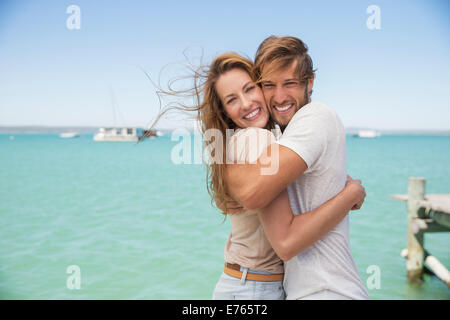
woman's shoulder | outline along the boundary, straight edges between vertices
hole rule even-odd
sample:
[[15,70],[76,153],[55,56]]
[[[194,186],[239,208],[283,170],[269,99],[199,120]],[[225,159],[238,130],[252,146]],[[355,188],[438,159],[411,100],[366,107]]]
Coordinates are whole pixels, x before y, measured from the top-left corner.
[[267,129],[252,127],[245,128],[236,130],[227,143],[227,159],[231,161],[246,162],[253,163],[268,146],[276,142],[276,138],[273,132]]
[[256,141],[260,139],[269,139],[275,141],[277,139],[275,134],[273,134],[277,132],[273,132],[271,131],[263,128],[253,127],[246,127],[248,128],[237,129],[231,137],[229,144],[231,141],[231,143],[244,139],[254,139],[255,142]]

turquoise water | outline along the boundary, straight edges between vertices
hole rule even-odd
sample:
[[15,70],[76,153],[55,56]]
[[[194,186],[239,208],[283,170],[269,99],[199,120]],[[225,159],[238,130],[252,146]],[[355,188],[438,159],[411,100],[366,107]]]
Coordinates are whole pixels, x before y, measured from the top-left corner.
[[[0,298],[7,299],[209,299],[223,266],[223,247],[229,231],[229,222],[212,207],[205,186],[205,171],[202,165],[176,165],[171,162],[171,150],[178,142],[171,141],[169,136],[148,140],[138,145],[131,143],[97,143],[92,141],[92,135],[83,135],[77,139],[63,139],[51,134],[1,134],[0,142]],[[369,266],[378,266],[380,271],[380,288],[368,290],[372,299],[450,299],[450,290],[436,277],[425,275],[423,285],[410,285],[406,279],[405,261],[399,253],[406,246],[406,203],[390,200],[390,194],[407,193],[408,176],[425,176],[427,193],[450,193],[450,136],[383,136],[377,139],[357,139],[349,136],[347,140],[348,170],[353,177],[362,179],[367,191],[367,198],[362,210],[351,213],[351,249],[363,283],[374,273],[366,271]],[[450,268],[450,232],[425,235],[425,248]],[[69,289],[67,267],[77,265],[80,271],[80,289]]]

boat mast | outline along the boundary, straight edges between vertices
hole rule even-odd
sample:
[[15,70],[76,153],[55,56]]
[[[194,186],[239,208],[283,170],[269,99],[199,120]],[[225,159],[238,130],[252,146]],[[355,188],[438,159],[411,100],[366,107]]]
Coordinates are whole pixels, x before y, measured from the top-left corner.
[[116,114],[117,112],[117,116],[120,118],[122,125],[126,127],[126,124],[123,115],[120,110],[120,109],[117,104],[116,101],[115,97],[114,92],[111,86],[110,87],[110,92],[111,102],[113,110],[114,128],[116,128],[117,124]]

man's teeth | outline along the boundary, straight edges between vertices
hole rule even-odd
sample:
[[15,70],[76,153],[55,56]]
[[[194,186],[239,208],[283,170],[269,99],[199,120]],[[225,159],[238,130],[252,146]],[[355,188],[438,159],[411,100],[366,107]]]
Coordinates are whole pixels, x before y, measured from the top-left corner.
[[279,111],[285,111],[289,109],[289,108],[293,106],[293,104],[290,104],[284,107],[276,106],[274,107]]
[[243,118],[247,119],[251,118],[258,114],[260,110],[260,108],[258,108]]

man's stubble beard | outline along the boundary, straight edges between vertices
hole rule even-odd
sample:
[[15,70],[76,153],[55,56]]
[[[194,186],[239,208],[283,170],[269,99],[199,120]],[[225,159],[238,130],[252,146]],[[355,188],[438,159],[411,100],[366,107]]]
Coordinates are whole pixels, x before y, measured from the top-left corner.
[[285,129],[291,120],[292,118],[297,112],[299,110],[306,105],[311,102],[311,100],[312,90],[308,92],[308,85],[305,86],[304,94],[304,98],[302,102],[298,105],[301,105],[299,108],[297,104],[297,107],[294,113],[287,123],[284,125],[282,125],[277,122],[277,123],[280,127],[280,128],[283,133]]

